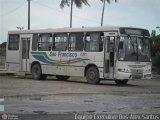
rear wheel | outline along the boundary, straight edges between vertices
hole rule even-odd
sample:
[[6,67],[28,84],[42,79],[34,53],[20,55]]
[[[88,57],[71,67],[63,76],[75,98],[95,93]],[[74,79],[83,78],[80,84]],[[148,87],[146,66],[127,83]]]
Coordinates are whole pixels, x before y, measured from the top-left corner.
[[128,81],[128,79],[124,79],[126,80],[115,80],[116,84],[121,85],[126,85]]
[[34,64],[31,71],[32,71],[32,78],[38,80],[41,78],[42,72],[41,68],[39,64]]
[[56,78],[59,80],[66,80],[70,78],[70,76],[57,75],[56,74]]
[[100,81],[99,77],[99,73],[96,67],[89,67],[87,70],[86,74],[87,82],[90,84],[98,84]]
[[44,80],[48,77],[47,76],[46,74],[42,74],[42,72],[41,68],[39,64],[34,64],[31,70],[32,72],[32,78],[36,80]]

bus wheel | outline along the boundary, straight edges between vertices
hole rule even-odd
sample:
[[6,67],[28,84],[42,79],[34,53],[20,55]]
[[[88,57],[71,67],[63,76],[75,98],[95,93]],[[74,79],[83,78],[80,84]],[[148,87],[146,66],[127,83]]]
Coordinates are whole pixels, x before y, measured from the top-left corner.
[[86,73],[87,82],[90,84],[98,84],[100,81],[99,77],[99,73],[96,67],[89,67]]
[[121,85],[126,85],[128,81],[128,79],[124,79],[126,80],[115,80],[116,84]]
[[36,80],[37,80],[41,79],[42,73],[41,68],[39,64],[34,64],[31,71],[32,71],[32,78]]
[[59,80],[66,80],[70,78],[70,76],[57,75],[56,74],[56,78]]

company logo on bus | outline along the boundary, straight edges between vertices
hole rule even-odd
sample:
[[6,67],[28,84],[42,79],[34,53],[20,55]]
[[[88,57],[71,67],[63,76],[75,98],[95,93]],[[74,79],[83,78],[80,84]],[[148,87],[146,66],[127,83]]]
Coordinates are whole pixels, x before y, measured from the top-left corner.
[[52,56],[65,57],[77,57],[77,53],[71,52],[66,52],[58,51],[58,53],[54,52],[55,51],[50,51],[50,54],[48,55]]

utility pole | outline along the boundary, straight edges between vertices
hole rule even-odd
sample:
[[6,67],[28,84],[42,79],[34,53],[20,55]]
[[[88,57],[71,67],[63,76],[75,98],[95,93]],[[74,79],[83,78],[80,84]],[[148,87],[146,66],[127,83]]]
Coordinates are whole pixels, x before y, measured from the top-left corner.
[[103,26],[103,20],[105,7],[105,0],[103,2],[103,7],[101,20],[101,26]]
[[30,30],[30,0],[28,0],[28,30]]
[[72,18],[73,6],[73,0],[71,0],[71,5],[70,18],[70,28],[72,28]]

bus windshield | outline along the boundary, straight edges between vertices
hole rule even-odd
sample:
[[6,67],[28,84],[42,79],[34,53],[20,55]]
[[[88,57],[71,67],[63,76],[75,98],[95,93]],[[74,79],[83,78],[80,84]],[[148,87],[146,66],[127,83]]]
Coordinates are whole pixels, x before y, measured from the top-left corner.
[[133,36],[121,36],[120,39],[118,48],[118,52],[119,60],[128,61],[133,61],[146,62],[151,60],[150,54],[149,39],[145,37]]

